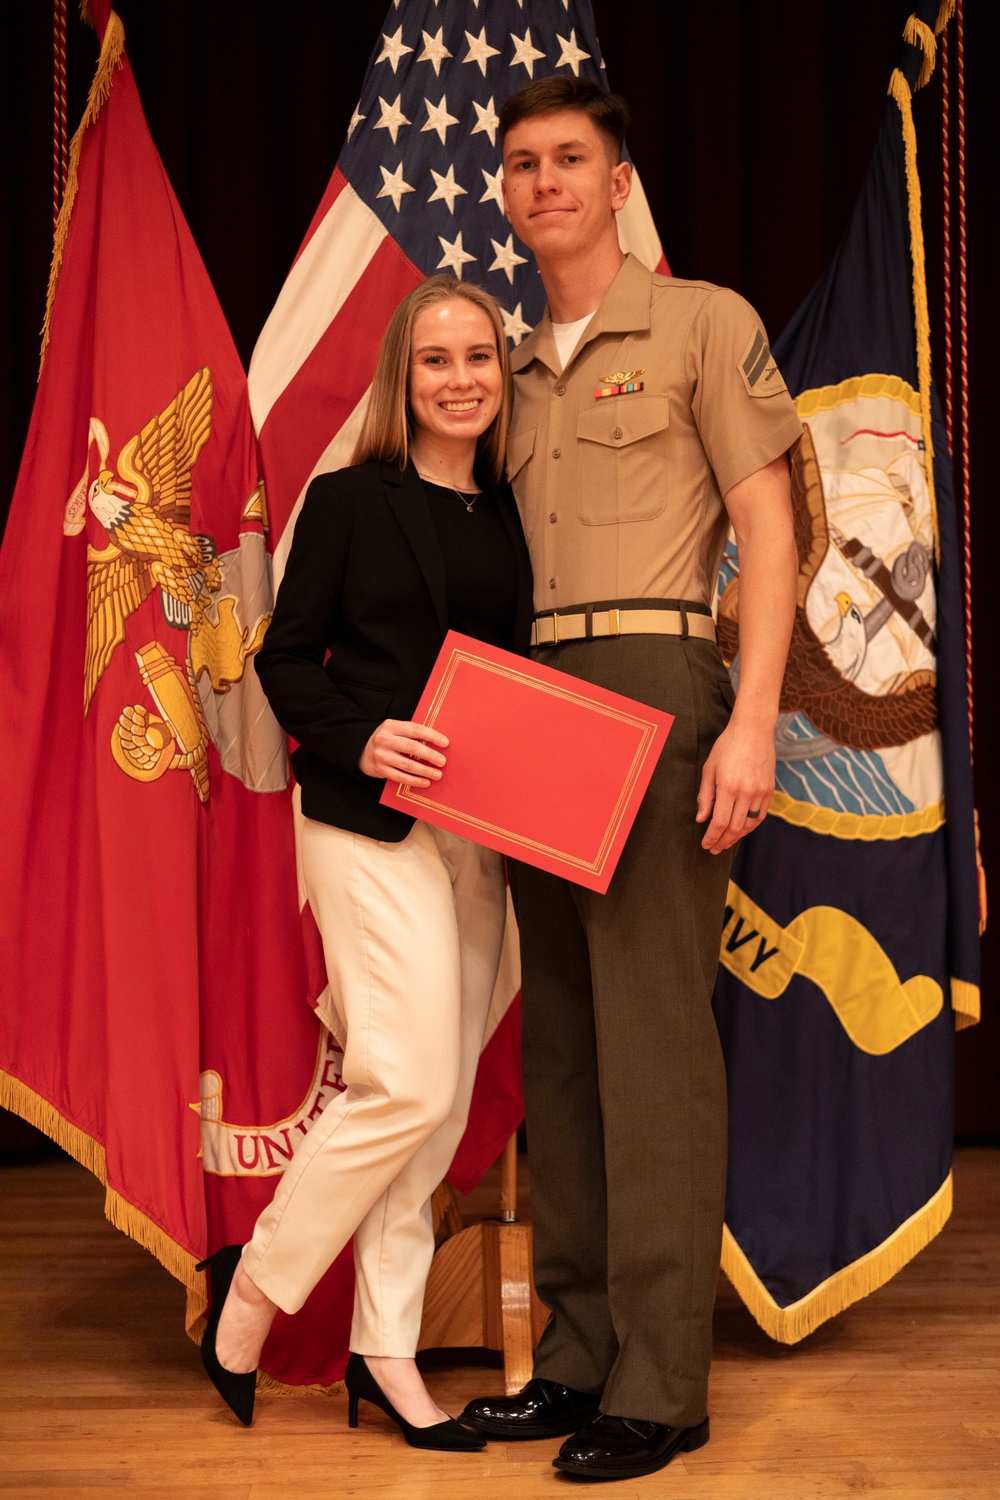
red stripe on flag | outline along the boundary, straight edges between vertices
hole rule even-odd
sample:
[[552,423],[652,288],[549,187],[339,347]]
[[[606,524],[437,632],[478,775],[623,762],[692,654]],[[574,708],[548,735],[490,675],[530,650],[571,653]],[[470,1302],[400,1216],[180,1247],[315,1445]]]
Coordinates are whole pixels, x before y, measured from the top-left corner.
[[373,376],[379,343],[399,300],[425,278],[389,237],[380,246],[343,307],[274,404],[260,433],[260,444],[275,537],[280,537],[298,498],[318,460],[366,391]]
[[317,229],[347,183],[346,179],[339,169],[335,168],[322,198],[316,210],[293,262],[293,267],[302,255]]

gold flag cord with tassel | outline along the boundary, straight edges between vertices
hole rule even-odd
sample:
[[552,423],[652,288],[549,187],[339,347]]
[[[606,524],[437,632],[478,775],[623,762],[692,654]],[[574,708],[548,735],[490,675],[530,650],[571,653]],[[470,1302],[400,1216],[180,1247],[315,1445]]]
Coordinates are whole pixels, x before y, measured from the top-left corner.
[[[116,12],[111,10],[83,116],[69,146],[69,154],[61,205],[56,222],[42,333],[40,364],[41,369],[50,335],[52,312],[71,217],[78,188],[78,171],[83,138],[87,128],[95,122],[110,94],[115,68],[120,65],[124,51],[124,28]],[[85,0],[81,10],[85,19],[91,20]]]
[[[943,34],[957,10],[959,73],[959,238],[960,266],[959,282],[961,351],[962,475],[966,677],[968,701],[970,755],[972,750],[971,557],[968,452],[968,407],[967,384],[968,361],[965,256],[964,59],[961,0],[942,0],[933,30],[912,14],[904,25],[903,39],[924,52],[915,90],[923,87],[933,74],[938,47],[937,36]],[[893,70],[888,91],[900,110],[904,143],[913,282],[913,299],[926,473],[932,512],[936,561],[940,564],[940,543],[933,469],[930,329],[916,134],[913,118],[911,90],[899,68]],[[952,978],[951,995],[958,1030],[976,1023],[980,1016],[980,989],[969,982]],[[945,354],[946,362],[946,414],[949,442],[953,452],[952,343],[949,278],[946,294]],[[985,929],[986,909],[985,872],[980,858],[978,816],[975,821],[980,933]],[[950,269],[949,219],[950,191],[948,153],[944,152],[946,278]],[[948,117],[947,74],[942,67],[945,121]],[[947,64],[947,34],[941,38],[942,65]]]
[[66,21],[67,17],[67,0],[53,0],[53,226],[57,225],[68,169],[67,119]]
[[[954,4],[956,23],[956,197],[958,244],[959,414],[961,437],[960,493],[961,497],[965,656],[970,758],[974,758],[974,692],[972,650],[972,600],[971,497],[969,431],[967,235],[965,139],[964,20],[961,0]],[[951,128],[950,54],[948,32],[944,30],[941,37],[942,122],[943,288],[945,379],[944,401],[946,429],[950,454],[955,455],[955,397],[952,242],[953,213],[951,187]],[[981,854],[979,819],[975,813],[975,827],[980,935],[985,931],[988,917],[987,883]],[[963,1021],[960,1013],[957,1025],[971,1024],[971,1020]],[[974,1020],[979,1018],[978,991]]]

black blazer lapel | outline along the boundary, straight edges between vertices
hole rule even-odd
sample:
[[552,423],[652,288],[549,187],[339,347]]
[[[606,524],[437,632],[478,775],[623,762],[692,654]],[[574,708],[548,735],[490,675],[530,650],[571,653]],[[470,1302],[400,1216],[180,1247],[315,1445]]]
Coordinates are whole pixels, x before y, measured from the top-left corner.
[[403,472],[391,463],[381,463],[384,495],[411,548],[427,584],[443,637],[447,629],[447,591],[444,564],[421,481],[411,463]]
[[514,650],[520,654],[526,654],[529,646],[532,621],[534,617],[533,604],[533,579],[530,560],[519,514],[509,485],[503,484],[496,493],[497,507],[511,543],[517,563],[518,587],[514,627]]

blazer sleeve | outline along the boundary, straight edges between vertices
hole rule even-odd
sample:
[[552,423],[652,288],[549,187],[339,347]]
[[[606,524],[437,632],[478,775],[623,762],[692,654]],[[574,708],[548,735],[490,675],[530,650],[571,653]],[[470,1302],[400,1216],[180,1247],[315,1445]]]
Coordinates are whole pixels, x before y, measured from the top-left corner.
[[324,474],[312,481],[298,518],[284,575],[277,596],[273,617],[254,664],[271,707],[282,728],[308,750],[343,772],[358,774],[357,763],[365,745],[381,720],[373,719],[339,690],[324,667],[328,643],[336,636],[351,545],[357,499],[350,482],[342,482],[340,474]]

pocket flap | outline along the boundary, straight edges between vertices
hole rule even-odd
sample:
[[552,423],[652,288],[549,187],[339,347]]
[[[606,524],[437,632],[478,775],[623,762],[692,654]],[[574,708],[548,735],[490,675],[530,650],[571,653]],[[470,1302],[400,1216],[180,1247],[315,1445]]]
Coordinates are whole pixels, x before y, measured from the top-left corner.
[[602,399],[579,413],[576,435],[581,439],[617,448],[647,437],[666,428],[669,422],[669,399],[665,394],[639,393]]
[[509,434],[507,448],[508,478],[512,479],[532,455],[534,450],[537,427],[531,426]]

